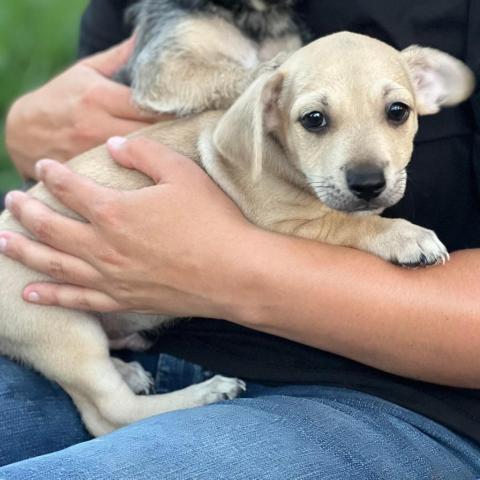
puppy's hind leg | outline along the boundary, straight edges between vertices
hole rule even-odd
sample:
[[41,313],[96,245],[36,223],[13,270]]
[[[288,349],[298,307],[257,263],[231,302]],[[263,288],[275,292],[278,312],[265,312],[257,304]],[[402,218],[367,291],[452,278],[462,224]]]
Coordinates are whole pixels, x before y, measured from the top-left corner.
[[[83,375],[76,381],[83,381],[83,384],[69,385],[62,385],[71,396],[81,413],[88,430],[96,436],[108,433],[116,429],[145,418],[172,411],[206,405],[211,403],[234,398],[245,390],[245,384],[238,379],[216,376],[204,382],[171,393],[147,396],[134,394],[110,358],[106,357],[101,359],[97,357],[84,366]],[[121,371],[125,373],[123,364]]]
[[124,363],[113,361],[109,354],[107,337],[98,320],[92,315],[68,310],[40,307],[33,310],[31,306],[27,306],[28,312],[25,318],[30,325],[34,323],[26,319],[35,318],[35,334],[27,347],[22,349],[21,358],[32,365],[49,378],[57,382],[72,398],[79,410],[86,427],[93,435],[98,436],[145,418],[174,410],[194,407],[237,396],[244,388],[244,384],[240,380],[217,377],[201,384],[192,386],[177,392],[153,396],[136,395],[125,380],[124,376],[127,372]]

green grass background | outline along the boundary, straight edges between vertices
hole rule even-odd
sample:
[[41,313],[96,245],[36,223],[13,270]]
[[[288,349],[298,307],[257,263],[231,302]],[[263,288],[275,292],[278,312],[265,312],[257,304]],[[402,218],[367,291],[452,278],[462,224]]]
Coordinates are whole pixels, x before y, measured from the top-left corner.
[[76,52],[80,17],[89,0],[1,0],[0,7],[0,128],[2,133],[0,143],[0,192],[20,185],[20,180],[13,167],[5,150],[4,139],[4,129],[5,117],[10,105],[16,97],[40,85],[74,61]]

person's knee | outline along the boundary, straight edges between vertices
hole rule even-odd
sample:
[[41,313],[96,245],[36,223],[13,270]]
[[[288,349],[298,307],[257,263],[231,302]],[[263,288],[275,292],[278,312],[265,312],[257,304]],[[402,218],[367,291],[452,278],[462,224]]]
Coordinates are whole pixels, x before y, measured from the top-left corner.
[[[432,478],[439,472],[465,473],[469,471],[465,464],[448,456],[445,448],[435,444],[429,436],[422,437],[415,429],[394,418],[386,412],[378,411],[375,418],[366,414],[364,405],[353,405],[338,398],[328,399],[304,398],[276,395],[260,398],[245,398],[200,408],[173,412],[144,420],[100,439],[80,444],[56,453],[0,469],[0,476],[5,475],[9,478],[42,478],[31,473],[48,470],[53,479],[65,472],[65,464],[77,479],[144,478],[161,478],[166,480],[184,478],[207,479],[229,477],[264,479],[293,478],[315,479],[328,477],[351,480],[359,478],[373,480],[387,478],[394,480],[408,478],[424,479]],[[417,463],[418,451],[427,452],[421,462]]]

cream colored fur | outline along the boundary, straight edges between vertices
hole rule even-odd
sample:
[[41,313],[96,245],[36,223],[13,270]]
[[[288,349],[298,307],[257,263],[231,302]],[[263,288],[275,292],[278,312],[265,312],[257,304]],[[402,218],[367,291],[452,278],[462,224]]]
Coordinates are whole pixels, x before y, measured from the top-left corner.
[[[169,48],[161,51],[158,59],[152,62],[151,53],[147,51],[142,54],[138,73],[135,77],[133,87],[135,102],[145,110],[163,113],[174,113],[178,115],[187,115],[214,109],[226,109],[232,104],[264,67],[263,63],[272,59],[282,52],[292,52],[301,47],[301,39],[296,35],[288,35],[275,39],[268,39],[260,44],[248,38],[236,27],[226,20],[219,17],[212,18],[192,15],[180,22],[170,34],[171,40]],[[159,66],[152,70],[152,64]]]
[[[264,228],[329,243],[362,249],[388,260],[406,264],[417,264],[427,257],[429,263],[444,262],[448,253],[434,233],[405,221],[380,218],[376,213],[350,214],[333,209],[326,204],[350,199],[344,176],[345,166],[368,158],[382,165],[388,181],[383,201],[386,206],[399,200],[404,190],[404,169],[410,160],[417,123],[416,110],[433,111],[447,101],[460,102],[472,92],[472,75],[463,64],[437,51],[417,49],[401,53],[376,40],[348,33],[341,33],[318,40],[295,53],[275,71],[262,74],[227,112],[214,111],[186,119],[157,125],[138,133],[170,146],[194,160],[232,197],[249,219]],[[172,410],[196,406],[237,395],[245,385],[238,380],[219,377],[181,391],[164,395],[138,396],[134,393],[147,389],[151,381],[134,366],[129,367],[111,359],[106,329],[111,337],[125,336],[157,326],[168,319],[163,316],[121,315],[102,318],[94,314],[26,304],[21,297],[21,291],[28,283],[48,279],[2,256],[0,263],[0,352],[31,366],[59,384],[70,394],[90,432],[99,435],[143,418]],[[71,168],[103,185],[118,189],[136,189],[152,184],[143,174],[120,168],[111,160],[103,145],[70,161]],[[326,108],[332,125],[322,134],[307,132],[298,121],[302,114]],[[407,124],[394,128],[385,120],[385,105],[397,100],[411,105],[413,112]],[[56,210],[73,217],[73,213],[54,200],[41,183],[29,192]],[[434,88],[438,81],[447,92],[439,96],[426,94],[417,77],[426,73]],[[26,233],[7,211],[0,218],[0,228]],[[319,180],[331,182],[334,191],[321,190]],[[453,83],[442,78],[443,72],[457,80]],[[439,61],[443,62],[439,73],[434,69]]]

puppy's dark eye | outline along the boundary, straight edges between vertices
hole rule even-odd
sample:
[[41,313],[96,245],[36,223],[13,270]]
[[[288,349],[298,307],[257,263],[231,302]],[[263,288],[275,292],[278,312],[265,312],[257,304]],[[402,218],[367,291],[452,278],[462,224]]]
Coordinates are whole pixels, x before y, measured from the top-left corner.
[[410,113],[410,107],[403,103],[399,102],[395,102],[387,107],[387,116],[388,120],[396,125],[400,125],[406,122],[409,117]]
[[327,127],[328,123],[326,115],[318,111],[314,111],[306,114],[300,118],[300,122],[303,127],[307,130],[313,132],[318,132],[322,130]]

